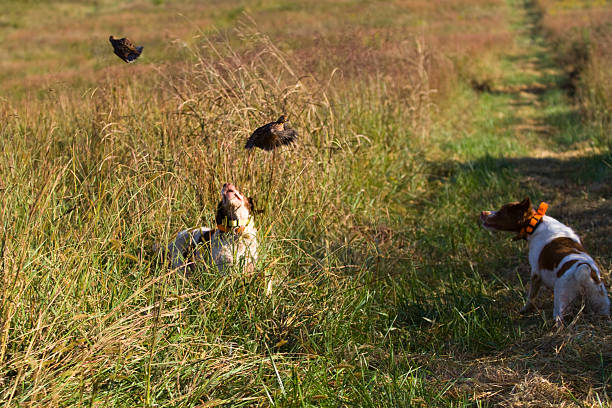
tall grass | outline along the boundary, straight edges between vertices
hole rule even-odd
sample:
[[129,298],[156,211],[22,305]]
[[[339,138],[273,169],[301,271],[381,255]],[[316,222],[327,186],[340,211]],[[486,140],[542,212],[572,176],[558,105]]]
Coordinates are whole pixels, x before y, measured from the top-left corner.
[[[610,374],[598,346],[609,343],[605,325],[591,327],[596,335],[567,335],[562,345],[550,333],[547,315],[519,318],[523,278],[528,275],[521,246],[490,238],[475,223],[477,212],[529,194],[535,200],[547,192],[525,170],[531,145],[518,138],[512,127],[520,119],[509,92],[474,92],[469,80],[490,80],[493,87],[526,80],[515,74],[518,59],[506,54],[505,46],[514,40],[498,1],[479,0],[465,13],[458,2],[417,5],[438,16],[464,15],[463,23],[443,29],[433,50],[431,35],[407,36],[402,25],[387,39],[356,36],[313,51],[310,63],[333,49],[349,49],[347,53],[318,61],[323,68],[335,61],[351,61],[352,66],[308,71],[299,51],[286,53],[248,22],[232,33],[197,33],[177,55],[188,55],[182,63],[159,67],[143,79],[133,75],[138,68],[123,65],[91,89],[41,92],[30,100],[0,99],[0,259],[0,406],[473,406],[520,400],[539,379],[552,378],[555,402],[582,401],[605,400]],[[222,276],[203,265],[188,276],[171,269],[150,250],[154,243],[165,243],[184,227],[211,225],[222,182],[233,182],[265,211],[255,218],[261,244],[259,263],[254,274],[233,273]],[[285,113],[300,135],[297,144],[271,155],[257,150],[246,156],[243,146],[252,129]],[[445,58],[438,49],[448,42],[471,49],[465,58]],[[465,26],[475,27],[473,17],[505,32],[463,34]],[[550,368],[550,360],[579,371],[578,380]],[[395,3],[379,16],[384,23],[399,6]],[[348,5],[355,19],[362,5]],[[307,9],[295,16],[312,22]],[[264,294],[271,279],[274,289],[271,297]],[[332,19],[324,22],[336,33]]]
[[595,125],[600,136],[604,144],[611,148],[612,146],[612,124],[610,120],[612,113],[612,75],[610,72],[608,64],[612,55],[612,37],[609,32],[602,27],[594,29],[592,36],[592,40],[589,45],[590,57],[580,82],[578,93],[582,108],[585,114],[585,119]]
[[555,47],[555,57],[568,76],[566,84],[570,91],[571,96],[575,96],[576,101],[584,119],[585,126],[592,135],[592,141],[608,150],[612,145],[610,115],[612,104],[612,77],[607,65],[612,55],[612,40],[609,29],[611,13],[608,7],[601,3],[568,2],[566,5],[548,1],[540,0],[539,5],[543,14],[543,26],[549,39]]
[[[2,105],[0,173],[2,177],[2,321],[0,341],[0,401],[6,405],[143,405],[190,406],[200,403],[241,405],[274,404],[280,401],[323,401],[331,405],[365,397],[374,388],[392,387],[392,381],[373,372],[358,347],[373,341],[386,330],[384,320],[365,318],[381,293],[365,284],[393,272],[379,261],[386,251],[388,215],[379,214],[392,190],[415,191],[423,183],[410,147],[427,133],[422,127],[429,108],[425,68],[421,65],[408,84],[421,91],[403,95],[376,81],[336,90],[333,78],[298,77],[289,59],[263,35],[243,28],[240,36],[250,52],[238,54],[226,40],[207,40],[192,50],[197,62],[176,76],[159,69],[158,88],[153,91],[135,82],[106,83],[76,98],[50,97],[48,101],[20,111],[6,100]],[[211,223],[221,184],[231,180],[262,204],[266,212],[256,220],[261,236],[261,260],[256,274],[220,276],[204,267],[188,277],[167,267],[148,250],[154,242],[167,242],[179,228]],[[275,163],[267,153],[256,150],[249,159],[242,148],[251,129],[286,112],[301,135],[297,146],[279,152]],[[274,295],[264,296],[266,278],[275,280]],[[357,382],[359,388],[344,391],[343,381]],[[423,384],[403,395],[428,393]],[[273,166],[278,176],[270,187],[267,175]],[[269,203],[261,203],[268,188],[274,192]],[[304,388],[303,381],[312,381],[316,386]]]

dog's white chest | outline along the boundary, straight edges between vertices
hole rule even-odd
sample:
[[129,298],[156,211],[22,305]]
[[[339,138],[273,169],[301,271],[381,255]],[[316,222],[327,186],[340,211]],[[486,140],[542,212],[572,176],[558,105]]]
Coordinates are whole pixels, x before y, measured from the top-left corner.
[[256,231],[252,228],[246,231],[241,234],[225,233],[218,231],[212,236],[211,246],[212,258],[220,272],[227,272],[231,266],[237,264],[242,270],[245,264],[254,264],[257,259],[257,246]]

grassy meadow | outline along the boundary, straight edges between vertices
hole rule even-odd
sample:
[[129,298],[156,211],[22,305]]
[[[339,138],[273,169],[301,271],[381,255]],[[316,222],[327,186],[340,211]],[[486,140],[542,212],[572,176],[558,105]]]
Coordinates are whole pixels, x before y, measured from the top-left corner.
[[[574,227],[598,261],[608,284],[612,267],[612,143],[610,115],[612,104],[612,3],[604,1],[502,0],[373,1],[351,0],[268,0],[248,1],[96,0],[0,2],[0,391],[0,407],[238,407],[242,406],[407,407],[605,407],[612,406],[612,321],[592,317],[578,306],[563,328],[553,327],[551,292],[541,293],[538,313],[519,315],[529,277],[526,244],[486,233],[477,223],[478,213],[527,196],[550,204],[549,214]],[[264,211],[255,218],[261,245],[256,273],[222,275],[204,265],[189,275],[169,268],[151,249],[189,226],[212,225],[222,183],[233,182]],[[285,112],[300,135],[298,143],[273,155],[258,150],[248,156],[242,147],[252,130]],[[145,47],[142,56],[129,66],[114,56],[107,36],[128,37]],[[265,295],[268,281],[275,283],[272,296]]]

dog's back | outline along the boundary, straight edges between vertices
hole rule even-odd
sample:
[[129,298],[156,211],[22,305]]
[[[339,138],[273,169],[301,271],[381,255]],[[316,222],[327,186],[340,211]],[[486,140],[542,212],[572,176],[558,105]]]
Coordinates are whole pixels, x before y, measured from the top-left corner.
[[210,253],[211,244],[211,240],[214,230],[204,227],[184,230],[178,233],[176,239],[169,243],[167,247],[167,255],[172,268],[178,268],[191,265],[197,260],[202,260],[208,258],[206,255]]

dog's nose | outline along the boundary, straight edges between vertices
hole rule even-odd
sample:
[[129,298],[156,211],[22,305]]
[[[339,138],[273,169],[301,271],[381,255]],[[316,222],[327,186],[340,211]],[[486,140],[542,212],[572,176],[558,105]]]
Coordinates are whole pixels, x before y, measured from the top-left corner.
[[489,216],[491,212],[489,211],[482,211],[479,218],[484,219]]

